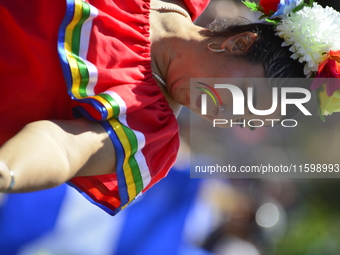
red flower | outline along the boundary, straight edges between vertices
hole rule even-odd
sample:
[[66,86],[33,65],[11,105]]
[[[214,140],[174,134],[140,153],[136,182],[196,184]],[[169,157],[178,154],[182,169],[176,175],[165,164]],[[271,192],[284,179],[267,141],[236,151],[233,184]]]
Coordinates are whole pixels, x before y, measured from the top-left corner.
[[328,96],[332,96],[334,92],[340,88],[340,51],[330,51],[329,55],[328,53],[328,58],[319,64],[317,76],[316,74],[315,78],[311,86],[311,89],[314,90],[320,87],[325,81],[326,79],[326,86],[327,94]]
[[279,3],[280,3],[280,0],[260,0],[259,4],[262,8],[264,13],[268,15],[269,15],[271,10],[272,11],[275,13],[277,11]]

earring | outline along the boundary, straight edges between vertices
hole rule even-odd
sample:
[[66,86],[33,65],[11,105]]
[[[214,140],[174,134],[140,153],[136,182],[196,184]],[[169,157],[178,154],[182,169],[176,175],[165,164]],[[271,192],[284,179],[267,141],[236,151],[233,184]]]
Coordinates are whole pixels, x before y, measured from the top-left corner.
[[207,47],[210,51],[215,52],[223,52],[226,50],[224,49],[214,49],[209,46],[213,45],[217,45],[220,44],[216,42],[212,42],[208,44]]

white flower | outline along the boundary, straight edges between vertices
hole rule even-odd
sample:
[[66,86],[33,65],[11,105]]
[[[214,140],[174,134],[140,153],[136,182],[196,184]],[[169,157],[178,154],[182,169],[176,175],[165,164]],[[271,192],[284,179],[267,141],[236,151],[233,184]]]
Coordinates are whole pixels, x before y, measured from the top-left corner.
[[307,62],[304,69],[305,74],[309,78],[312,74],[312,72],[318,71],[318,65],[325,57],[325,53],[327,53],[331,50],[336,51],[340,50],[340,13],[329,7],[324,8],[314,2],[313,7],[305,7],[297,12],[284,17],[276,28],[277,35],[284,39],[282,46],[291,46],[290,49],[293,53],[291,57],[297,59],[301,62]]

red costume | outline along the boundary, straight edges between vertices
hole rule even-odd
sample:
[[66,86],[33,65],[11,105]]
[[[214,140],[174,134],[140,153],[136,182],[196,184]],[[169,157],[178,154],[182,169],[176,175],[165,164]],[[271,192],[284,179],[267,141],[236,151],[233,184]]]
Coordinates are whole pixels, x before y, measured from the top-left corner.
[[[96,0],[87,1],[75,0],[66,0],[66,4],[61,1],[22,1],[13,1],[0,0],[1,27],[0,53],[0,145],[12,137],[25,125],[33,121],[49,119],[70,119],[83,116],[91,120],[98,121],[107,131],[115,148],[117,161],[116,173],[98,176],[72,178],[70,183],[92,202],[111,214],[115,214],[134,199],[137,195],[142,193],[165,176],[175,161],[179,143],[177,122],[169,105],[152,76],[151,69],[149,30],[149,1],[135,0],[124,1]],[[186,0],[185,2],[189,9],[192,18],[196,18],[209,2],[205,0]]]

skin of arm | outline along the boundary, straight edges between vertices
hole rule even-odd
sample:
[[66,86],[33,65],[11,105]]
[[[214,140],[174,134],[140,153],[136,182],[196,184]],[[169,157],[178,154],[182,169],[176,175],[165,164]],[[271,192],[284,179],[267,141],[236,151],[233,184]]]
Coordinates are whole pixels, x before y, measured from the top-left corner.
[[9,173],[9,168],[14,172],[15,180],[15,184],[13,188],[10,192],[22,192],[38,190],[54,187],[59,185],[67,181],[73,177],[106,174],[115,172],[115,163],[116,161],[114,148],[107,133],[100,124],[83,119],[77,119],[73,120],[55,120],[34,122],[27,125],[15,136],[4,144],[0,149],[0,192],[5,190],[8,187],[11,180]]

